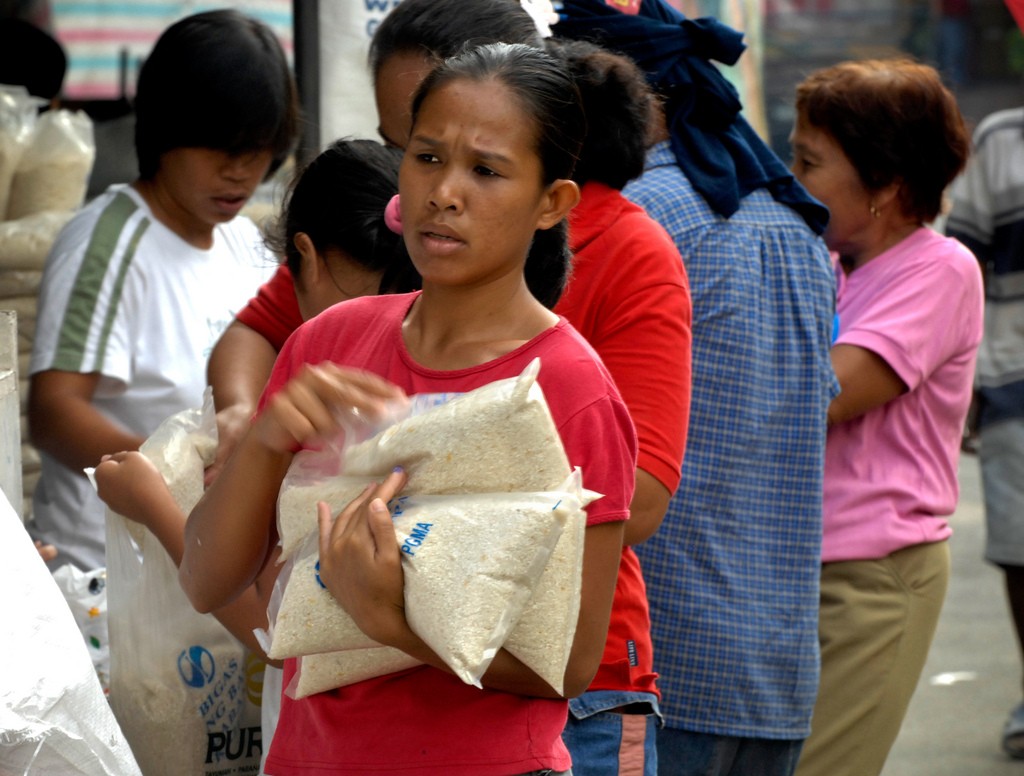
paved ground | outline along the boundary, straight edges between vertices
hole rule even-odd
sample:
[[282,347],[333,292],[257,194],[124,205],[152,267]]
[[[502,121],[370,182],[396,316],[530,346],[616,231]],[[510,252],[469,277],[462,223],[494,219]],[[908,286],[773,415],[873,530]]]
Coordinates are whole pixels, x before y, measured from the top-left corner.
[[981,559],[984,531],[977,459],[966,455],[961,460],[961,503],[952,520],[955,533],[951,540],[953,567],[950,588],[933,646],[918,689],[882,776],[1023,776],[1024,762],[1006,758],[999,747],[1000,729],[1009,710],[1021,697],[1021,667],[998,571]]

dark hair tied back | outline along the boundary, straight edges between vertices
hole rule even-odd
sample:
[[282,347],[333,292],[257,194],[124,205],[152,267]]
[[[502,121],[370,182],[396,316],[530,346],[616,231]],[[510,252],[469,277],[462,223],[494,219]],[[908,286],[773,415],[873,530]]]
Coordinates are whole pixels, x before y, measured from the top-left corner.
[[[434,69],[421,84],[413,99],[412,114],[414,126],[420,109],[430,93],[455,80],[493,81],[507,88],[536,127],[536,150],[540,159],[544,184],[572,178],[586,132],[586,121],[579,92],[565,64],[542,50],[528,45],[496,43],[470,49],[448,59]],[[524,271],[528,287],[537,299],[550,308],[558,301],[567,281],[571,264],[571,253],[568,246],[568,228],[564,221],[554,227],[535,233]]]

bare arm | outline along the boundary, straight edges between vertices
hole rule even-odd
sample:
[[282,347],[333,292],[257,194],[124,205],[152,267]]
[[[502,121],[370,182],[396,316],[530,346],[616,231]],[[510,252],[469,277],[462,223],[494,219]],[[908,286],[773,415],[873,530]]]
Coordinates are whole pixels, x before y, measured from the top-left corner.
[[837,344],[831,350],[832,365],[841,388],[840,394],[831,402],[828,411],[828,425],[833,425],[854,419],[891,401],[907,391],[907,386],[886,361],[872,351],[853,345]]
[[86,374],[54,370],[49,370],[32,375],[29,389],[28,416],[32,443],[39,449],[51,455],[67,467],[77,472],[97,465],[103,455],[122,450],[136,450],[145,439],[130,433],[108,419],[93,406],[92,399],[101,376],[97,373]]
[[207,366],[207,379],[213,390],[214,403],[217,413],[218,447],[214,461],[208,469],[206,479],[208,485],[219,474],[231,452],[247,429],[264,387],[270,375],[277,353],[272,344],[258,332],[235,320],[224,332],[213,349]]
[[326,363],[315,366],[306,365],[270,399],[266,407],[244,435],[222,471],[190,514],[186,526],[180,580],[187,596],[199,611],[212,611],[232,601],[254,581],[266,565],[277,539],[274,517],[279,488],[296,449],[307,442],[329,438],[340,429],[338,409],[356,409],[372,418],[383,415],[389,402],[404,396],[401,390],[375,375]]
[[638,544],[650,538],[659,528],[667,510],[672,494],[660,481],[643,469],[637,468],[634,494],[630,507],[630,518],[625,524],[624,542],[628,545]]
[[[145,526],[156,536],[176,566],[181,563],[186,516],[179,508],[161,475],[149,459],[139,452],[121,452],[104,458],[94,472],[99,496],[113,511]],[[267,563],[264,573],[232,603],[214,611],[213,615],[240,641],[266,661],[276,665],[280,663],[268,659],[255,637],[253,631],[267,626],[267,607],[278,570],[276,563]]]
[[[376,641],[399,649],[425,663],[451,673],[447,665],[409,628],[404,609],[404,577],[394,527],[385,503],[403,487],[406,475],[395,472],[376,488],[352,502],[333,523],[327,506],[319,506],[321,579],[363,632]],[[623,522],[611,522],[586,529],[580,614],[564,679],[564,697],[572,697],[586,690],[598,669],[606,641],[623,539]],[[505,650],[499,651],[481,681],[485,687],[529,696],[562,698],[544,681]]]

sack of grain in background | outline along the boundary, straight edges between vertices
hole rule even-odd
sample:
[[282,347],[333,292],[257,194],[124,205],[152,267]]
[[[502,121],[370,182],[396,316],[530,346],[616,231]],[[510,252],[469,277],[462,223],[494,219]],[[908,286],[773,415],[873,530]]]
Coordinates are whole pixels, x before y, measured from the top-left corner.
[[45,101],[30,95],[24,86],[0,84],[0,221],[6,220],[9,195],[12,183],[21,159],[31,142],[39,108]]
[[47,256],[59,232],[74,215],[74,211],[46,211],[19,219],[0,223],[0,271],[23,270],[42,270]]
[[69,211],[78,209],[83,203],[96,151],[92,120],[84,112],[59,109],[45,112],[37,120],[28,146],[20,158],[10,187],[5,219],[11,220],[46,211]]

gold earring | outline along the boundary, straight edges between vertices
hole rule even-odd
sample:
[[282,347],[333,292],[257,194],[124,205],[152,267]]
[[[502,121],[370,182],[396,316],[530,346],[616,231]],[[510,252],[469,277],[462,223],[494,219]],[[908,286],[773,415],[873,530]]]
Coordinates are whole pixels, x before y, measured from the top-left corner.
[[876,219],[880,217],[880,212],[878,208],[872,203],[869,207],[869,211],[872,217]]

